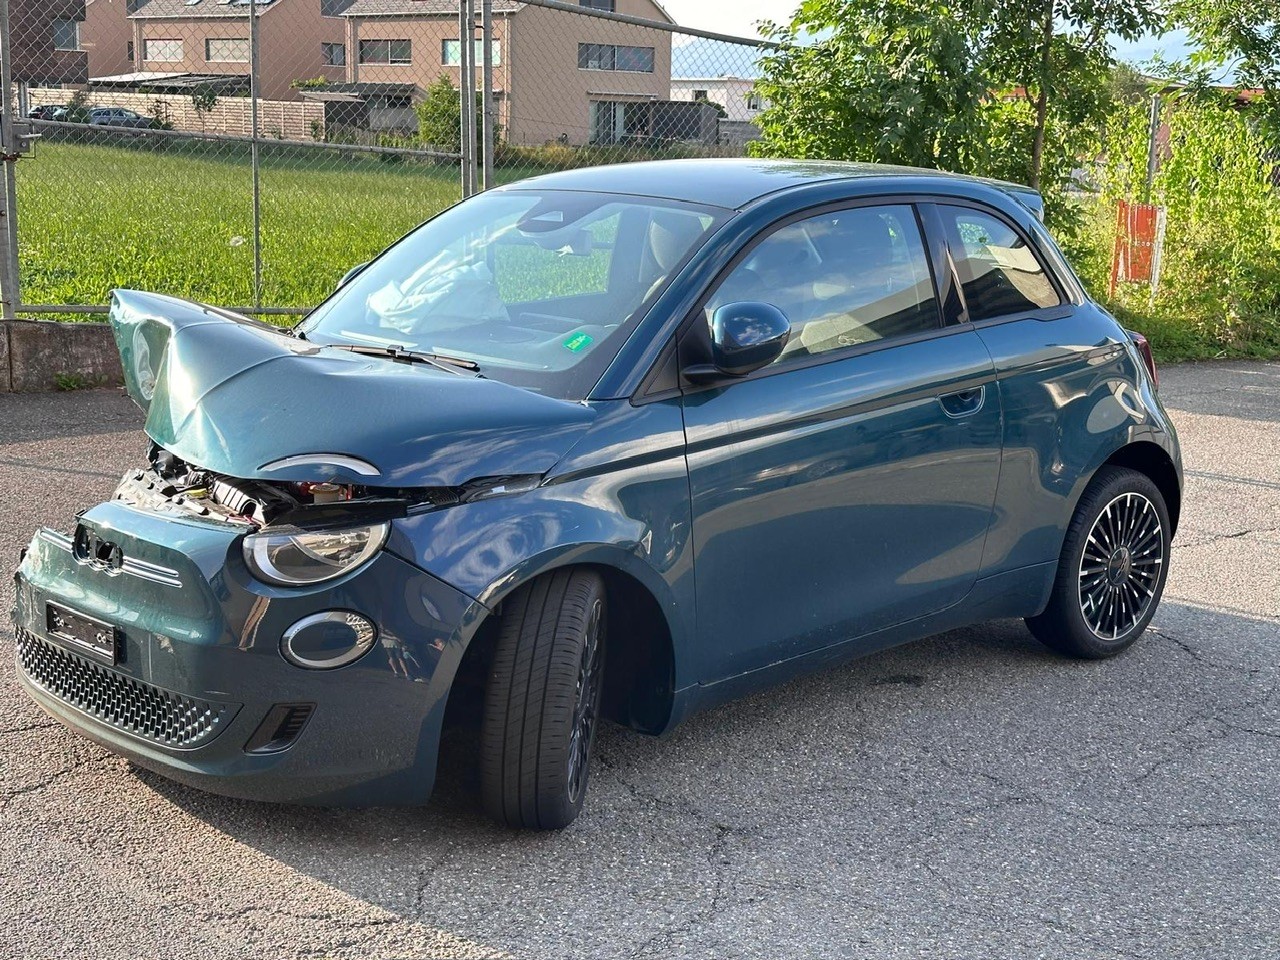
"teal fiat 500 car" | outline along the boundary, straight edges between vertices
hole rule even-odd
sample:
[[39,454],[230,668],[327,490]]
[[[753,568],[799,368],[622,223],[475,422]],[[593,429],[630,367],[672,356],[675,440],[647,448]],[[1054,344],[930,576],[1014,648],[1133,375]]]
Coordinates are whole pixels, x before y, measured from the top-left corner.
[[331,296],[290,331],[163,295],[117,290],[110,311],[129,393],[144,411],[149,446],[109,500],[33,537],[17,571],[16,638],[20,682],[50,715],[147,769],[231,797],[331,805],[421,804],[432,792],[443,728],[470,719],[483,807],[512,827],[563,828],[583,807],[594,735],[602,718],[657,735],[694,712],[809,670],[984,619],[1020,617],[1049,648],[1071,657],[1109,658],[1136,642],[1161,601],[1182,497],[1179,445],[1161,404],[1149,345],[1092,302],[1040,221],[1040,198],[1024,188],[918,170],[826,163],[706,160],[624,165],[551,174],[483,193],[440,214],[346,277]]

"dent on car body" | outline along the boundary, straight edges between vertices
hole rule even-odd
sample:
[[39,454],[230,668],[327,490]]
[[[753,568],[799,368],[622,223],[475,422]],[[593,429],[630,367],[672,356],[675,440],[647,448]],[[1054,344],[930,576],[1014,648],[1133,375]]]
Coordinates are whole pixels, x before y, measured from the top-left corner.
[[248,318],[161,295],[119,289],[113,293],[110,320],[122,360],[128,393],[146,413],[145,433],[160,447],[187,462],[217,473],[245,479],[288,482],[326,481],[383,488],[461,487],[478,478],[544,475],[572,447],[594,417],[588,406],[550,398],[494,380],[450,374],[424,365],[411,366],[310,343]]

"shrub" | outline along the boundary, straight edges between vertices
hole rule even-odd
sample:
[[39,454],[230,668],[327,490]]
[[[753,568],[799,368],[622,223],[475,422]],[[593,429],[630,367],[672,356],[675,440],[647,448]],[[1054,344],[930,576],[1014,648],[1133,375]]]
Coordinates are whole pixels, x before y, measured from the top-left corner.
[[[1116,304],[1123,309],[1148,311],[1162,328],[1184,327],[1185,340],[1199,342],[1207,353],[1261,353],[1280,348],[1280,199],[1273,184],[1275,155],[1249,116],[1218,103],[1185,98],[1167,105],[1164,116],[1171,135],[1151,188],[1151,201],[1166,207],[1166,229],[1158,294],[1148,303],[1147,287],[1123,287],[1117,291]],[[1102,208],[1092,212],[1096,246],[1109,252],[1115,237],[1116,201],[1144,199],[1148,134],[1145,106],[1117,110],[1107,131],[1106,152],[1101,170]]]

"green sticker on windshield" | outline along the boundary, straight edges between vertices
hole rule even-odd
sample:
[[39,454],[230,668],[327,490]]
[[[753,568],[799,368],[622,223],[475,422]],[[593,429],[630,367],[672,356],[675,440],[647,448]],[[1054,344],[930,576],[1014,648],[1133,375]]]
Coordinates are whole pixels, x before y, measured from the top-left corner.
[[593,341],[592,337],[584,333],[576,333],[563,342],[563,346],[572,352],[579,352],[589,346]]

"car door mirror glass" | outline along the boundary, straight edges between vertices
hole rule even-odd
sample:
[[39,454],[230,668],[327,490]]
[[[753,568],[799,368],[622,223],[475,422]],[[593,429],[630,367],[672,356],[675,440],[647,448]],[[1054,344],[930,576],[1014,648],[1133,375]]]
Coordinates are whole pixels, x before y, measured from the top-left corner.
[[711,320],[712,367],[722,376],[741,377],[772,363],[780,356],[790,337],[791,325],[784,313],[772,304],[756,301],[741,301],[722,305],[713,312]]

